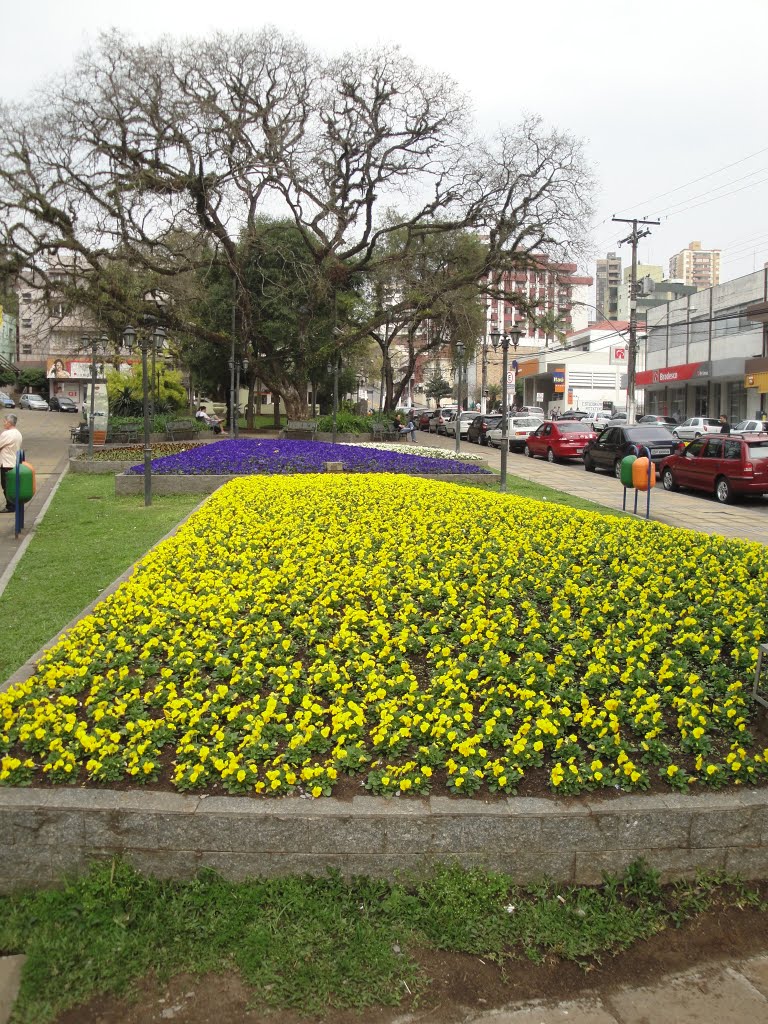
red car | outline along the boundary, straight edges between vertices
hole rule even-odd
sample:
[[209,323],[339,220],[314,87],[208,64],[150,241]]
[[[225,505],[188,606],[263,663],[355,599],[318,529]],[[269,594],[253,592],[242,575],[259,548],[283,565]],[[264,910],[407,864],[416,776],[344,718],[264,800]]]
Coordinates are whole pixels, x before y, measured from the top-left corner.
[[579,421],[559,421],[545,421],[528,437],[524,450],[525,454],[532,459],[535,455],[545,456],[550,463],[562,459],[581,458],[587,444],[598,436],[591,426],[584,425]]
[[679,450],[663,460],[659,468],[664,488],[671,492],[683,486],[711,493],[721,503],[731,502],[736,495],[768,495],[768,433],[754,433],[740,435],[708,435],[692,441],[685,450]]

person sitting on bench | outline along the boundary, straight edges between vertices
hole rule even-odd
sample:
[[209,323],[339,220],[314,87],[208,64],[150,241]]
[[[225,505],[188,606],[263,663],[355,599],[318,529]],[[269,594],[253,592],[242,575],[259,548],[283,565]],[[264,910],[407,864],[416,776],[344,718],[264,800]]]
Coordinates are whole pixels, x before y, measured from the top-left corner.
[[221,433],[221,422],[215,414],[208,414],[204,405],[201,405],[198,409],[195,415],[195,418],[205,423],[214,433],[219,434]]

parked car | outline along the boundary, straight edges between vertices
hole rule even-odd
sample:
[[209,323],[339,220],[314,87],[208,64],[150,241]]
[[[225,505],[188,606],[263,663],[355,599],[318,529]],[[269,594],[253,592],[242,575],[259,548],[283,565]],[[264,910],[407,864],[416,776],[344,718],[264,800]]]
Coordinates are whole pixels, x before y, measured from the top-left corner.
[[456,438],[457,421],[459,425],[460,438],[466,438],[469,425],[475,418],[477,414],[473,411],[463,411],[458,417],[454,416],[445,423],[444,429],[446,436]]
[[427,409],[421,411],[418,415],[417,425],[418,429],[425,430],[429,430],[429,422],[430,418],[433,413],[433,410]]
[[589,418],[589,413],[584,410],[566,410],[558,416],[558,420],[584,420]]
[[49,400],[49,406],[51,410],[77,414],[78,407],[74,400],[67,396],[60,395],[58,396],[52,396]]
[[601,411],[596,413],[592,414],[582,421],[585,424],[589,424],[598,434],[611,420],[611,414],[606,411]]
[[589,472],[593,472],[597,469],[612,471],[618,479],[622,459],[640,446],[650,449],[651,459],[658,469],[660,463],[678,447],[679,441],[672,435],[667,427],[651,424],[625,425],[621,426],[609,424],[596,439],[587,446],[583,456],[584,468]]
[[[508,423],[508,451],[523,451],[527,437],[543,422],[540,418],[532,416],[510,416]],[[488,442],[492,447],[501,448],[502,420],[499,425],[488,431]]]
[[677,421],[675,417],[655,414],[647,414],[638,419],[638,424],[649,423],[668,426],[672,431],[677,425]]
[[679,450],[664,460],[661,467],[662,484],[666,490],[673,491],[685,487],[703,491],[713,495],[721,503],[731,502],[736,495],[768,495],[768,436],[764,433],[702,437],[693,441],[683,450],[681,445]]
[[5,408],[15,408],[16,404],[13,400],[8,394],[4,392],[0,392],[0,407]]
[[730,430],[730,434],[759,433],[768,432],[768,420],[762,420],[752,419],[739,421],[735,426],[731,426]]
[[19,404],[20,408],[24,408],[32,410],[47,411],[49,410],[49,403],[39,395],[31,394],[23,394],[20,398]]
[[446,407],[434,410],[430,416],[427,429],[429,433],[440,433],[440,427],[445,425],[447,416],[449,418],[456,408]]
[[483,445],[488,445],[488,432],[494,428],[500,425],[502,418],[501,414],[481,414],[474,416],[469,425],[467,431],[467,441]]
[[524,445],[524,453],[531,458],[540,455],[552,463],[559,459],[578,458],[583,454],[585,446],[597,436],[592,429],[575,420],[544,421],[527,439]]
[[516,415],[537,416],[540,420],[544,420],[546,417],[544,410],[540,407],[528,406],[524,406],[512,410],[512,413]]
[[675,436],[681,439],[694,439],[706,434],[720,433],[721,425],[718,419],[703,417],[690,417],[682,423],[673,427],[672,431]]

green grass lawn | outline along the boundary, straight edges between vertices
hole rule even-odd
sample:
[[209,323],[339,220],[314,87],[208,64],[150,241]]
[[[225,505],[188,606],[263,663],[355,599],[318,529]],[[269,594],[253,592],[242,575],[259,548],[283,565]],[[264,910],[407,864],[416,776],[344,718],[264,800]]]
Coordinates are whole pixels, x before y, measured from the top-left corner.
[[57,491],[46,515],[32,539],[6,589],[0,597],[0,613],[6,621],[16,623],[15,628],[0,630],[0,681],[4,680],[89,604],[124,571],[145,553],[200,502],[200,495],[154,496],[152,506],[145,508],[142,497],[115,497],[114,476],[67,474]]
[[95,865],[88,876],[49,891],[22,893],[0,898],[0,954],[22,952],[27,956],[13,1019],[18,1024],[49,1024],[59,1014],[98,993],[129,996],[136,982],[152,973],[163,982],[177,973],[238,972],[257,1004],[327,1014],[330,1009],[400,1004],[408,990],[417,1000],[428,991],[429,980],[416,961],[418,948],[449,951],[501,964],[513,957],[534,961],[574,961],[586,969],[658,931],[677,926],[705,911],[729,907],[766,907],[759,890],[713,877],[660,887],[657,875],[638,863],[629,867],[624,878],[609,880],[598,889],[544,884],[521,889],[506,875],[439,865],[429,880],[394,883],[361,877],[346,881],[336,873],[320,878],[290,876],[230,883],[208,871],[192,882],[171,882],[141,876],[123,863]]

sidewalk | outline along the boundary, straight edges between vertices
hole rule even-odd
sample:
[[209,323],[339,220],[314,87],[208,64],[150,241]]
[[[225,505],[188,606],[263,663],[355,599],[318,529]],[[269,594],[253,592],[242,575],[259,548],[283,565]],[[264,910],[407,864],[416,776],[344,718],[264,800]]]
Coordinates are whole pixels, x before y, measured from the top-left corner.
[[17,409],[18,427],[22,434],[26,461],[34,467],[36,476],[36,494],[26,505],[24,512],[24,528],[17,539],[15,535],[15,516],[9,515],[0,517],[0,595],[6,587],[13,566],[34,532],[37,519],[68,465],[69,435],[74,417],[56,412],[39,412]]

